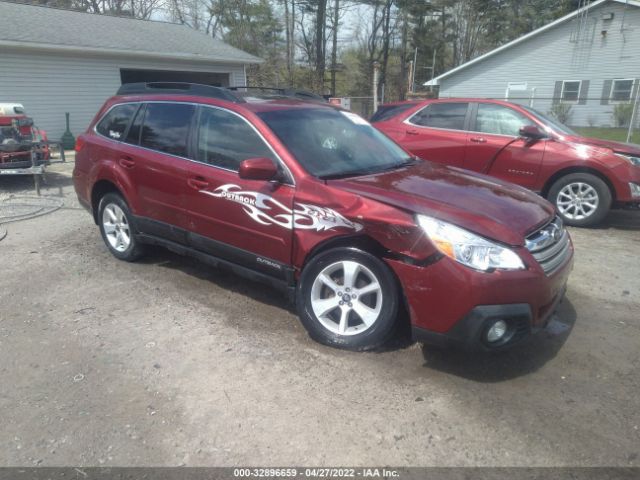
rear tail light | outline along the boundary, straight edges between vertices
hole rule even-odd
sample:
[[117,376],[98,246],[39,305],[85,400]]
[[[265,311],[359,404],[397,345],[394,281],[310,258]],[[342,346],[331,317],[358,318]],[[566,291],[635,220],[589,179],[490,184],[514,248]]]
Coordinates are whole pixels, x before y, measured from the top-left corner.
[[75,143],[75,149],[74,147],[75,152],[80,152],[84,146],[85,142],[84,138],[82,136],[78,136]]

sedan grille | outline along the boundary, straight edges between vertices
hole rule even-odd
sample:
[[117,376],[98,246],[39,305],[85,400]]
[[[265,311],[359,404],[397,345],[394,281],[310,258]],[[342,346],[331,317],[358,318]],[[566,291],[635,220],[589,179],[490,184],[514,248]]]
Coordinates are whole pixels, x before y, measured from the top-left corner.
[[553,221],[548,224],[528,237],[525,242],[527,248],[542,268],[546,275],[550,275],[566,262],[571,250],[569,236],[567,231],[564,227],[562,220],[557,216]]

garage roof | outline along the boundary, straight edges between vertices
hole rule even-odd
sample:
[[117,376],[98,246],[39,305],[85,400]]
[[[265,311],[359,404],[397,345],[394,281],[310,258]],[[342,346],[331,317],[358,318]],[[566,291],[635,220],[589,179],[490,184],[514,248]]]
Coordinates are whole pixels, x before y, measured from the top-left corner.
[[113,54],[227,63],[253,64],[263,62],[259,58],[200,32],[179,24],[88,13],[61,9],[0,1],[0,46],[101,54]]

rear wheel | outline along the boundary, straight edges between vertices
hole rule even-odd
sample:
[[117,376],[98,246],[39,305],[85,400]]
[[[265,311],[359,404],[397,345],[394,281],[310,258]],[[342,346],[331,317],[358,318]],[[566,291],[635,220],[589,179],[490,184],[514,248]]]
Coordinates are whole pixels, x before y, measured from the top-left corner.
[[371,254],[354,248],[341,248],[328,251],[312,259],[303,271],[299,285],[297,302],[299,317],[312,338],[324,344],[340,348],[355,350],[368,350],[381,345],[390,337],[395,328],[398,309],[398,289],[394,276],[386,264]]
[[122,197],[115,193],[108,193],[100,200],[98,213],[99,225],[103,240],[111,252],[116,258],[127,261],[136,261],[143,253],[142,245],[136,240],[132,220],[132,215],[126,203]]
[[562,177],[554,183],[549,191],[548,200],[552,202],[565,223],[569,225],[584,227],[594,225],[602,221],[609,211],[612,201],[612,196],[608,186],[603,180],[594,175],[586,173],[574,173]]

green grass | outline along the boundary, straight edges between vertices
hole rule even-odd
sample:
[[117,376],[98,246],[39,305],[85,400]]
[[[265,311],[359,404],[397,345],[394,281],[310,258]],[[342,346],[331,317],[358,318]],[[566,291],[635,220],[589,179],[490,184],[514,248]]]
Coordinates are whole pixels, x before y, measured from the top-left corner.
[[[572,127],[573,130],[582,135],[588,137],[593,137],[608,140],[626,142],[627,132],[627,128],[617,128],[595,127]],[[632,133],[631,142],[632,143],[640,144],[640,132],[636,130]]]

